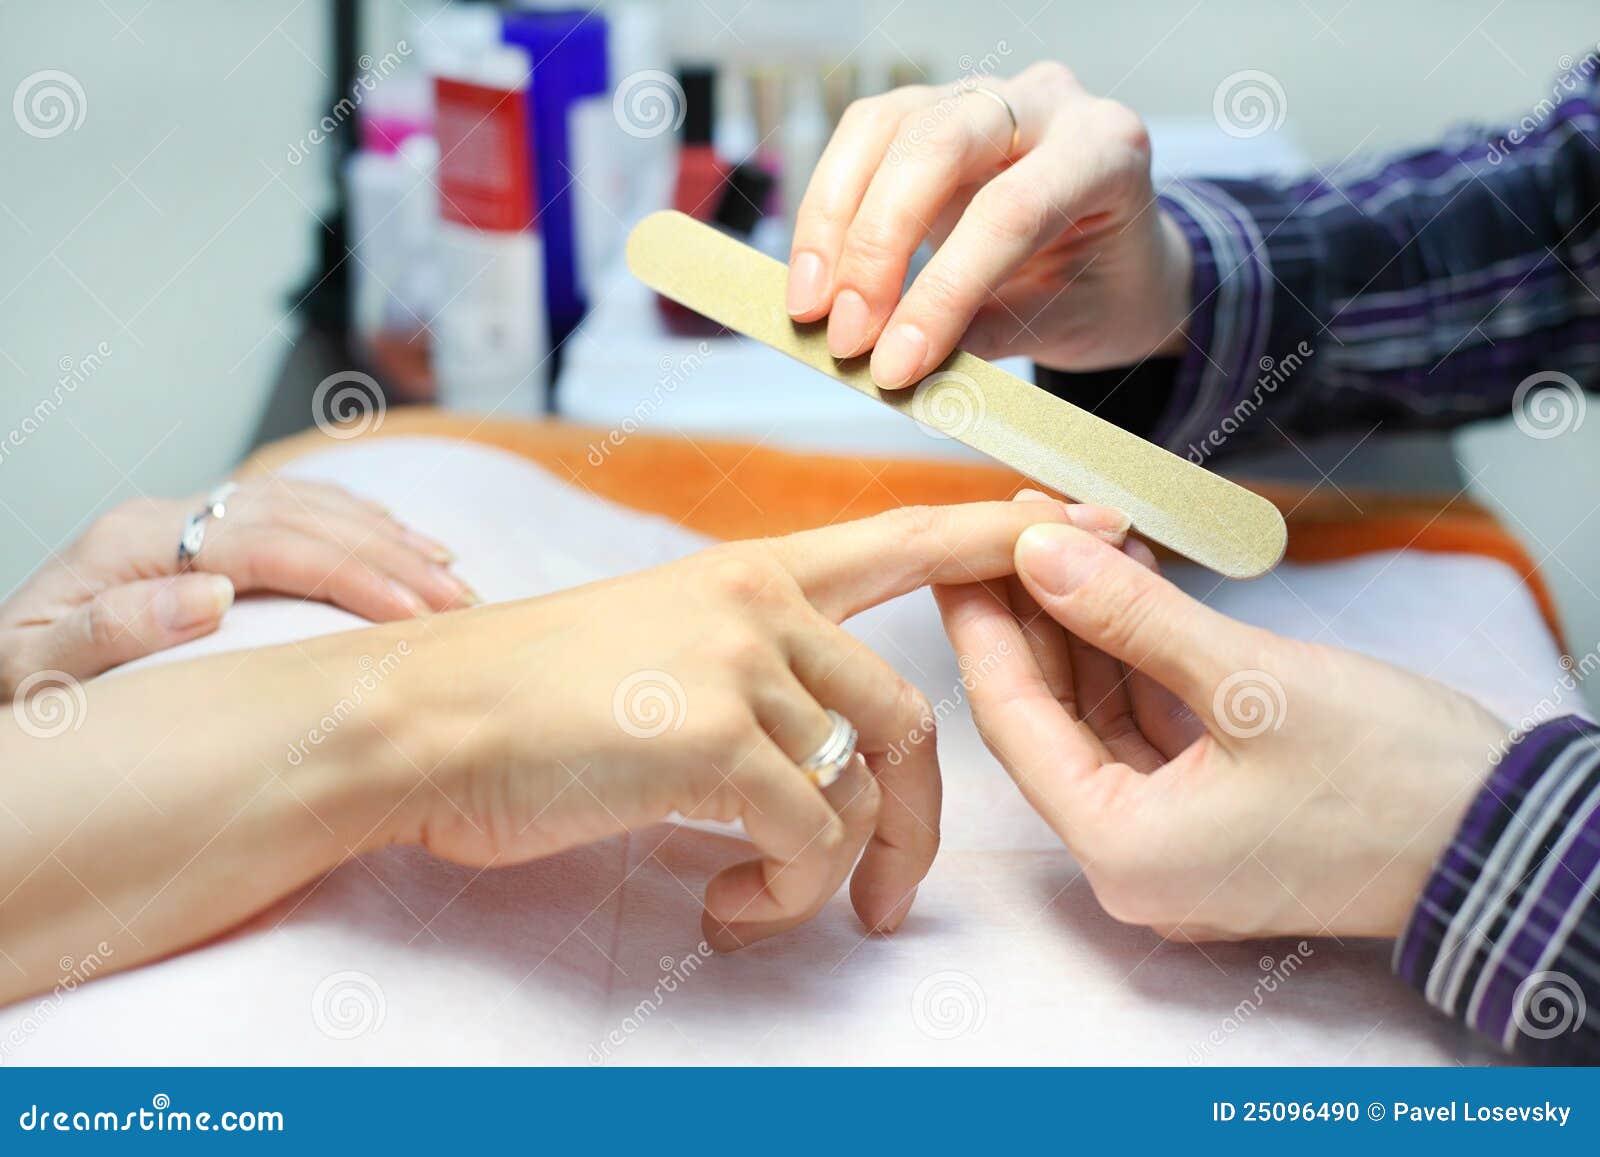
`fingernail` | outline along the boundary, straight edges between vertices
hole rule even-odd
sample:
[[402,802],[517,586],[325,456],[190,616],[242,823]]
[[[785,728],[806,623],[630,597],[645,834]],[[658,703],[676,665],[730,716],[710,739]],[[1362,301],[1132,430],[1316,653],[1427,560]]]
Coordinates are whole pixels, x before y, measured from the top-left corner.
[[1154,571],[1158,569],[1157,559],[1151,548],[1144,542],[1136,538],[1130,538],[1124,543],[1123,552],[1147,569]]
[[867,341],[869,321],[867,304],[862,296],[854,290],[847,289],[837,295],[829,315],[827,337],[830,354],[837,359],[849,358],[858,354]]
[[455,561],[455,555],[450,549],[439,542],[408,528],[402,528],[403,537],[407,544],[436,563],[447,564]]
[[787,310],[790,315],[795,316],[811,312],[823,305],[826,288],[826,273],[821,257],[811,252],[805,251],[795,255],[792,259],[789,272],[787,294]]
[[1036,489],[1025,488],[1018,491],[1013,497],[1013,501],[1041,501],[1056,502],[1062,508],[1069,523],[1117,545],[1122,545],[1131,526],[1131,519],[1124,512],[1111,508],[1060,500]]
[[475,591],[457,576],[442,567],[435,567],[434,572],[439,582],[451,592],[452,601],[459,605],[469,607],[479,605],[482,601]]
[[1098,567],[1101,547],[1092,537],[1072,528],[1054,524],[1042,524],[1027,528],[1019,538],[1014,557],[1020,570],[1046,591],[1055,595],[1066,595],[1084,584]]
[[928,339],[918,327],[907,323],[894,326],[877,345],[872,358],[872,375],[876,384],[883,388],[894,389],[905,386],[919,375],[928,352]]
[[172,630],[184,630],[220,619],[234,602],[234,589],[230,580],[223,575],[204,574],[181,578],[169,583],[156,599],[155,611],[162,624]]
[[408,587],[393,579],[388,579],[388,584],[397,596],[414,615],[425,615],[429,613],[429,607],[419,595]]
[[1124,513],[1116,509],[1086,504],[1069,504],[1064,504],[1064,510],[1069,523],[1118,545],[1122,543],[1131,524],[1131,519]]
[[906,893],[883,919],[879,922],[877,930],[884,934],[892,934],[903,924],[915,900],[918,890],[914,887]]

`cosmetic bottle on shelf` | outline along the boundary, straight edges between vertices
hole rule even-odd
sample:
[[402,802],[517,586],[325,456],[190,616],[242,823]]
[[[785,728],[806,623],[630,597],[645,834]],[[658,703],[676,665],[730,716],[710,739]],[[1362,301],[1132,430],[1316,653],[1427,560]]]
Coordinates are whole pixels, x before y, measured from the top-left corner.
[[436,270],[434,266],[437,201],[434,185],[438,150],[427,123],[388,116],[362,121],[361,148],[347,160],[344,175],[352,260],[350,274],[352,336],[364,358],[375,366],[388,394],[396,401],[429,402],[437,395],[431,364],[431,321],[437,308]]
[[677,75],[684,94],[684,117],[673,200],[673,208],[700,220],[710,220],[719,202],[730,166],[716,153],[714,138],[716,115],[716,72],[711,66],[682,67]]
[[577,138],[596,131],[621,136],[611,118],[608,71],[608,21],[596,5],[565,0],[517,0],[502,13],[502,39],[524,50],[534,64],[529,99],[530,156],[538,198],[536,207],[545,265],[545,303],[552,342],[560,343],[581,320],[588,306],[576,210],[579,192],[586,184],[605,185],[607,177],[591,168],[606,156],[606,148]]
[[437,248],[441,304],[434,325],[435,368],[441,402],[450,408],[520,418],[547,410],[545,378],[549,350],[541,239],[537,228],[534,172],[530,156],[528,92],[532,64],[524,49],[494,44],[442,56],[435,77],[435,128],[439,150],[439,218]]
[[809,69],[791,77],[789,108],[780,130],[782,153],[781,175],[783,211],[792,222],[808,183],[830,135],[830,127],[823,99],[822,84],[814,70]]
[[[675,209],[702,221],[712,221],[725,193],[730,167],[717,153],[714,144],[716,116],[716,72],[712,67],[695,65],[681,68],[677,78],[684,94],[684,117],[672,203]],[[715,323],[669,299],[657,296],[658,307],[669,329],[680,334],[714,334],[722,331]]]

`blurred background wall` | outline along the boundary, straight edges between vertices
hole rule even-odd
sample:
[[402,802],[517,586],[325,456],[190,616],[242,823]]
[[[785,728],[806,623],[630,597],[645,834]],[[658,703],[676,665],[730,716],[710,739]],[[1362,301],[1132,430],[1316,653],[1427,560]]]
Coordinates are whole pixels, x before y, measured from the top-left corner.
[[[0,9],[0,89],[7,95],[38,70],[64,70],[82,85],[84,118],[77,130],[41,140],[0,119],[0,427],[13,428],[67,370],[80,376],[68,400],[0,460],[0,592],[9,591],[46,553],[77,534],[97,510],[132,494],[193,492],[239,460],[296,329],[285,309],[315,264],[310,215],[331,203],[334,176],[330,158],[289,166],[284,154],[322,114],[330,88],[328,16],[322,0],[63,0],[27,4],[14,0]],[[1156,0],[1086,3],[1075,0],[663,0],[675,49],[686,56],[754,60],[790,52],[842,50],[884,66],[910,60],[936,80],[952,79],[983,54],[1001,52],[1006,72],[1047,57],[1068,61],[1092,90],[1112,94],[1147,115],[1208,116],[1218,81],[1241,68],[1267,71],[1283,84],[1288,114],[1284,129],[1317,164],[1428,139],[1454,121],[1516,118],[1547,93],[1550,78],[1600,39],[1595,5],[1574,0]],[[1567,606],[1575,652],[1600,638],[1600,534],[1591,507],[1600,494],[1600,414],[1572,436],[1537,442],[1490,422],[1455,439],[1467,475],[1484,469],[1478,496],[1505,506]],[[370,0],[366,37],[380,54],[434,7],[424,0]]]

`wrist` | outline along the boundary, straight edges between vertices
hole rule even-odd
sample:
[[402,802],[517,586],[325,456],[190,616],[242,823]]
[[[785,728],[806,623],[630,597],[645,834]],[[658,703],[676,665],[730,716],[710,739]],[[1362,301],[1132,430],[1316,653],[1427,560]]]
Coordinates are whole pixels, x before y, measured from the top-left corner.
[[[482,768],[505,763],[516,744],[508,726],[525,730],[532,724],[497,710],[524,673],[497,667],[496,658],[504,655],[504,637],[484,636],[480,628],[484,619],[512,612],[511,607],[477,609],[361,632],[369,642],[361,649],[344,648],[356,665],[346,696],[361,692],[368,723],[355,738],[363,765],[358,782],[350,785],[349,811],[366,819],[356,852],[389,845],[426,843],[429,830],[462,820],[462,802],[471,797],[470,779]],[[479,637],[488,638],[496,654],[483,654]]]
[[1394,938],[1404,930],[1439,863],[1457,835],[1464,819],[1493,773],[1497,752],[1506,736],[1505,729],[1494,716],[1464,696],[1454,696],[1453,709],[1439,710],[1442,726],[1432,733],[1437,757],[1426,761],[1418,751],[1411,756],[1412,771],[1393,814],[1414,817],[1391,836],[1398,849],[1380,877],[1387,885],[1378,892],[1385,897],[1375,934]]
[[296,714],[297,730],[284,741],[281,760],[290,786],[326,824],[348,851],[357,854],[385,846],[418,842],[426,821],[426,808],[438,798],[430,784],[449,778],[450,769],[463,759],[470,726],[449,724],[461,714],[451,704],[460,697],[460,681],[439,671],[433,629],[424,633],[418,620],[329,637],[327,653],[310,656],[320,674],[315,695],[304,698],[310,708]]
[[1164,206],[1157,213],[1161,274],[1159,279],[1161,330],[1165,337],[1153,352],[1153,356],[1170,357],[1183,355],[1188,345],[1189,319],[1193,311],[1194,256],[1185,232]]

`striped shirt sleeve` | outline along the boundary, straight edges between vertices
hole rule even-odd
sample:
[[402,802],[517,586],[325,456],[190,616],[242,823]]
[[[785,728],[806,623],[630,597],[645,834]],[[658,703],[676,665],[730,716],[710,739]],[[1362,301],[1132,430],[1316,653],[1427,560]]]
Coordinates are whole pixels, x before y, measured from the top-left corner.
[[1498,762],[1436,866],[1395,949],[1394,968],[1441,1011],[1463,1021],[1515,1053],[1537,1063],[1600,1063],[1600,728],[1571,716],[1545,723],[1517,739]]
[[[1516,126],[1459,131],[1438,147],[1302,180],[1194,180],[1173,182],[1161,192],[1161,204],[1188,238],[1195,260],[1188,351],[1178,364],[1161,413],[1140,424],[1140,432],[1197,462],[1285,434],[1322,433],[1341,428],[1446,426],[1507,411],[1530,375],[1575,393],[1600,383],[1600,77],[1575,71],[1558,78],[1547,98]],[[1069,376],[1046,376],[1070,398]]]

